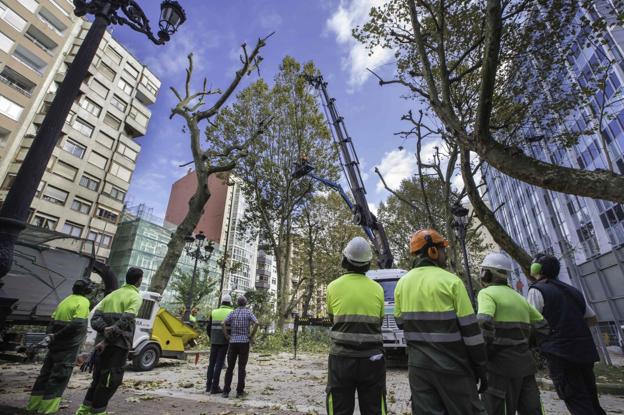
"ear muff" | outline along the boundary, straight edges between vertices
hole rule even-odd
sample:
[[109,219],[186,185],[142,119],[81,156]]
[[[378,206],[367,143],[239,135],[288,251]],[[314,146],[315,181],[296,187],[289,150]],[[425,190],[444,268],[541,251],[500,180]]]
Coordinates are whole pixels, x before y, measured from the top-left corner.
[[481,273],[480,278],[483,283],[488,284],[492,283],[493,279],[493,276],[491,271],[487,269],[483,269]]
[[542,269],[542,264],[538,263],[539,262],[535,262],[531,264],[530,269],[530,275],[534,277],[538,276],[541,273]]
[[424,239],[427,243],[425,247],[427,248],[427,254],[429,258],[433,260],[437,260],[439,257],[439,252],[433,241],[432,237],[429,235],[425,235]]

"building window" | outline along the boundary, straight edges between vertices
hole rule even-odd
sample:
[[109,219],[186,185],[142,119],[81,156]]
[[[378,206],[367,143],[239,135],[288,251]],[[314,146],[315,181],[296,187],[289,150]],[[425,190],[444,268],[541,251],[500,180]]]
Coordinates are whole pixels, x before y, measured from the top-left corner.
[[113,162],[111,168],[110,173],[119,178],[127,182],[130,182],[130,179],[132,174],[131,170],[128,169],[122,166],[117,163]]
[[0,96],[0,112],[6,116],[16,121],[19,119],[24,109],[23,107],[1,95]]
[[100,131],[96,139],[96,141],[103,145],[104,146],[109,149],[112,149],[115,141],[115,139]]
[[135,161],[138,155],[138,153],[134,150],[127,146],[127,145],[120,143],[117,149],[117,152],[121,154],[125,157],[133,161]]
[[104,248],[109,248],[111,244],[112,240],[112,235],[101,233],[95,232],[97,231],[90,230],[87,236],[87,239],[93,241],[95,244],[100,246]]
[[125,75],[132,79],[138,79],[139,73],[139,71],[130,65],[128,65],[123,71]]
[[71,209],[78,212],[88,215],[90,212],[92,205],[92,203],[78,198],[75,198],[72,202]]
[[4,51],[5,53],[9,54],[15,42],[10,38],[6,35],[4,33],[0,32],[0,50]]
[[110,81],[114,80],[116,76],[116,72],[108,65],[102,61],[101,61],[98,66],[97,68],[102,75],[107,79]]
[[70,222],[66,221],[64,225],[63,224],[62,232],[71,236],[76,237],[80,237],[84,228],[83,226]]
[[52,186],[48,185],[43,192],[42,199],[55,204],[64,205],[66,201],[68,196],[68,192],[62,190]]
[[120,89],[126,93],[126,94],[131,95],[132,93],[133,88],[131,84],[126,81],[122,78],[121,78],[118,80],[117,87]]
[[126,194],[125,191],[122,190],[114,186],[112,186],[108,195],[112,198],[121,202],[123,202]]
[[16,175],[17,174],[9,173],[11,174],[7,174],[0,188],[2,190],[9,190],[11,187],[15,179]]
[[35,72],[40,75],[44,73],[47,65],[46,62],[30,51],[19,44],[18,43],[14,50],[12,55],[15,59]]
[[101,181],[91,176],[84,174],[81,178],[79,183],[80,185],[81,186],[97,192],[99,188],[100,182]]
[[58,160],[53,168],[52,172],[57,175],[72,181],[75,179],[78,171],[78,169],[60,160]]
[[96,79],[94,78],[93,77],[90,87],[96,94],[105,99],[107,98],[109,91],[109,89]]
[[110,104],[122,112],[125,112],[127,108],[127,103],[116,95],[113,95],[113,96],[110,101]]
[[105,49],[104,53],[114,62],[119,65],[122,61],[122,55],[116,51],[109,45],[105,48]]
[[32,219],[31,224],[35,226],[51,230],[55,230],[57,224],[59,219],[56,217],[51,216],[38,213],[33,215]]
[[88,98],[87,97],[83,97],[80,101],[80,106],[88,112],[98,118],[101,113],[102,107],[97,104]]
[[27,21],[20,16],[5,4],[2,2],[0,2],[0,17],[19,32],[23,31],[27,24]]
[[137,121],[140,125],[145,126],[147,126],[148,122],[148,116],[144,114],[135,107],[132,107],[129,114],[129,117]]
[[148,77],[144,75],[141,80],[141,84],[150,92],[154,95],[156,95],[158,91],[158,88],[155,83],[148,79]]
[[83,158],[87,148],[74,141],[70,139],[67,139],[63,144],[63,148],[64,150],[81,159]]
[[121,124],[121,120],[120,120],[109,113],[107,113],[104,118],[103,123],[116,130],[120,129]]
[[106,157],[96,152],[91,152],[91,153],[88,160],[89,163],[94,165],[102,169],[104,169],[108,160]]
[[96,213],[96,216],[99,218],[112,223],[116,223],[119,215],[118,213],[102,207],[98,206]]
[[73,128],[78,131],[84,135],[91,138],[94,128],[95,127],[91,125],[82,119],[78,117],[76,117],[72,124],[72,128]]

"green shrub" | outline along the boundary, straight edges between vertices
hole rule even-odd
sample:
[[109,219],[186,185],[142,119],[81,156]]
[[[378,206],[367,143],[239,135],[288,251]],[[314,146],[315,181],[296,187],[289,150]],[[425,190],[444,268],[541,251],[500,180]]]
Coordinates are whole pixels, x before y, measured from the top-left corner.
[[[298,343],[297,352],[316,353],[328,353],[330,344],[328,334],[328,330],[323,328],[308,327],[300,329],[297,341]],[[273,333],[259,334],[256,339],[254,346],[254,351],[265,353],[293,352],[293,330],[286,330]]]

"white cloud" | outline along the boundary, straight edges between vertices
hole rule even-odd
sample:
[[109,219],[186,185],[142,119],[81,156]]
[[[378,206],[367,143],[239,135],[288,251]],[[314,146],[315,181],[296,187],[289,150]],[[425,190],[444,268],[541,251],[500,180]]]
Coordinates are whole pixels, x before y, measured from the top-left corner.
[[[413,153],[399,150],[393,150],[393,151],[385,153],[379,165],[377,166],[388,186],[394,190],[398,188],[402,180],[403,180],[415,174],[417,167],[416,159]],[[384,189],[383,184],[379,181],[376,188],[378,192]]]
[[371,7],[382,5],[386,0],[341,0],[340,4],[337,9],[332,14],[326,23],[327,29],[335,35],[337,43],[347,50],[347,56],[342,59],[342,69],[349,72],[349,86],[353,89],[360,87],[369,78],[370,74],[366,69],[369,68],[373,70],[386,63],[391,60],[393,54],[392,50],[379,47],[374,48],[372,54],[360,43],[355,40],[352,36],[352,29],[363,24],[368,20]]
[[374,204],[370,202],[368,202],[368,207],[371,212],[376,216],[377,216],[378,209],[378,205]]
[[269,12],[262,14],[259,18],[259,22],[261,27],[265,29],[272,30],[276,30],[281,25],[282,21],[282,17],[276,12]]

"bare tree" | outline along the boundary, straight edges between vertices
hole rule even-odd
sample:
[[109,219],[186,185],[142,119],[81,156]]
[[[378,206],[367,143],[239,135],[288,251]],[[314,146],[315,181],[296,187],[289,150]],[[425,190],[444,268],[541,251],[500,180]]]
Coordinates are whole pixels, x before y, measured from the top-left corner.
[[[241,67],[225,91],[207,89],[207,79],[203,80],[202,90],[192,93],[191,86],[193,71],[193,55],[189,54],[184,88],[182,92],[171,86],[171,90],[179,101],[171,111],[171,118],[178,116],[184,120],[190,137],[190,145],[193,161],[189,163],[194,165],[197,182],[196,190],[188,203],[188,212],[171,237],[165,257],[152,278],[149,289],[159,293],[164,291],[170,279],[184,247],[184,238],[193,232],[203,212],[204,207],[211,195],[208,183],[208,175],[229,172],[236,166],[238,161],[248,155],[248,146],[261,136],[271,119],[266,119],[258,123],[255,131],[247,136],[241,137],[220,136],[212,129],[206,129],[206,148],[202,148],[200,124],[204,121],[210,123],[210,119],[217,115],[244,77],[259,69],[262,58],[259,54],[270,35],[258,40],[253,50],[248,54],[246,44],[242,44]],[[220,95],[215,103],[208,108],[204,108],[207,96]]]

